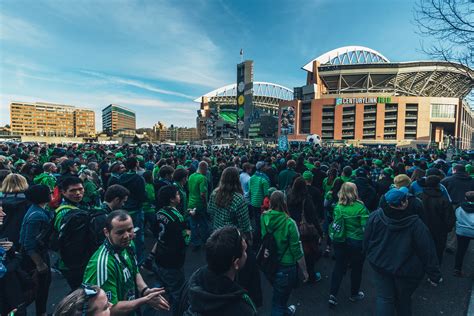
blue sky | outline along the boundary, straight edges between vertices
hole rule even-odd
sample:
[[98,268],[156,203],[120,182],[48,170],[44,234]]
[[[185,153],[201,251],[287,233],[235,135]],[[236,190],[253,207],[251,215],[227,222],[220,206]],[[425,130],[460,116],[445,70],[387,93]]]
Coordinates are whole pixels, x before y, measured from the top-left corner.
[[196,111],[200,106],[191,100],[216,88],[235,82],[236,63],[240,60],[239,51],[243,47],[245,59],[254,59],[255,80],[272,82],[292,88],[304,84],[306,76],[301,67],[314,58],[334,48],[350,45],[367,46],[380,52],[392,61],[404,61],[428,59],[420,50],[421,40],[412,21],[414,0],[386,1],[321,0],[309,1],[293,0],[289,1],[212,1],[198,0],[164,1],[156,0],[128,1],[108,0],[74,1],[0,0],[0,126],[9,122],[9,102],[14,101],[44,101],[90,108],[96,111],[97,130],[101,130],[101,109],[111,103],[120,104],[137,111],[137,127],[150,127],[158,121],[181,126],[195,127]]

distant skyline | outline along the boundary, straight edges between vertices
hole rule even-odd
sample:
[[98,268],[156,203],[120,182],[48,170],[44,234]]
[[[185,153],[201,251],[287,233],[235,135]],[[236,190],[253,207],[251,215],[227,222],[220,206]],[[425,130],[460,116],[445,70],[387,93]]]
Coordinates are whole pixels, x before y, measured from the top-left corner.
[[244,50],[244,59],[254,59],[254,80],[271,82],[291,88],[304,85],[306,76],[301,67],[309,61],[334,48],[351,45],[365,46],[376,50],[395,62],[430,59],[421,51],[421,37],[416,34],[416,26],[412,23],[414,0],[385,1],[320,0],[310,1],[208,1],[202,0],[190,1],[116,1],[108,0],[86,1],[31,1],[18,0],[0,2],[0,126],[9,123],[9,105],[11,101],[46,102],[65,104],[93,109],[96,113],[96,129],[101,131],[101,110],[110,104],[119,104],[136,112],[137,128],[151,127],[159,121],[168,125],[194,127],[199,104],[192,100],[212,90],[235,82],[236,65],[240,60],[240,49]]

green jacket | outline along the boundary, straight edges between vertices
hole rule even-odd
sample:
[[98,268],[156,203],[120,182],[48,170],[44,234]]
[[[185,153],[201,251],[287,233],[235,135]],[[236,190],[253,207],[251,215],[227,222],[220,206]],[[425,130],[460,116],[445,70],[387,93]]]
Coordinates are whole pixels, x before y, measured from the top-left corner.
[[291,182],[296,175],[297,173],[293,170],[295,169],[285,169],[279,173],[278,179],[279,189],[282,190],[286,190],[287,186],[288,186],[292,183]]
[[56,178],[51,174],[44,172],[34,178],[34,183],[37,184],[42,184],[47,186],[50,188],[51,192],[53,191],[55,186],[56,186]]
[[263,213],[261,217],[261,228],[262,238],[269,232],[273,232],[277,245],[278,251],[278,255],[281,259],[280,260],[281,265],[288,266],[296,264],[299,259],[303,257],[303,251],[297,226],[294,220],[289,217],[286,213],[274,210],[270,210]]
[[155,204],[154,206],[155,200],[155,192],[153,184],[150,183],[146,183],[145,187],[146,195],[146,200],[143,204],[143,209],[144,213],[151,213],[155,212]]
[[90,206],[97,206],[99,201],[100,193],[96,185],[92,180],[86,179],[83,184],[84,188],[84,196],[82,202]]
[[369,212],[362,202],[357,201],[350,205],[345,205],[337,204],[334,209],[334,221],[337,222],[342,216],[344,219],[344,227],[346,238],[350,238],[356,240],[363,240],[364,236],[364,231],[365,227],[369,214]]

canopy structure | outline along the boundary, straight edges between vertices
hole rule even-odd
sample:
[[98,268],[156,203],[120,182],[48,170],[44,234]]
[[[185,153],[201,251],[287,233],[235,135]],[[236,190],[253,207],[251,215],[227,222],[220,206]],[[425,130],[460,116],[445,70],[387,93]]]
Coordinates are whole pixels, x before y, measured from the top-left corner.
[[[293,100],[293,90],[277,84],[266,82],[253,82],[253,102],[255,106],[265,108],[276,109],[280,101],[285,100]],[[207,98],[207,102],[211,103],[226,104],[237,104],[236,100],[237,92],[237,84],[230,84],[225,86],[224,86],[207,93],[193,101],[198,102],[202,102],[203,97]]]

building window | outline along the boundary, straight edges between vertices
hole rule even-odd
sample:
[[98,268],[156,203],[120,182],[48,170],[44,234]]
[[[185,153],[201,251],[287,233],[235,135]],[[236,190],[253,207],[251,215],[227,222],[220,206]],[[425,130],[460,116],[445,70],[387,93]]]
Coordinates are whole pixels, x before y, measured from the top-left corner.
[[453,104],[431,104],[431,117],[434,118],[455,118],[455,105]]
[[301,124],[300,133],[303,134],[308,134],[310,133],[311,115],[311,102],[304,102],[306,103],[302,103],[301,112],[301,118],[300,122]]

